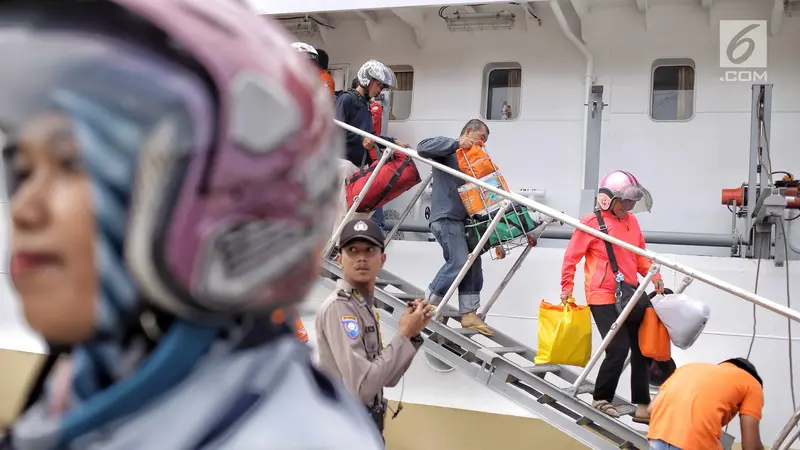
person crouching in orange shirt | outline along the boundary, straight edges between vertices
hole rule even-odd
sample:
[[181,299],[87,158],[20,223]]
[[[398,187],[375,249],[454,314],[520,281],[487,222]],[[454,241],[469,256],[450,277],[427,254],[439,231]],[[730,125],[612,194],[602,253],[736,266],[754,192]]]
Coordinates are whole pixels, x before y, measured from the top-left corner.
[[650,408],[651,415],[648,436],[651,450],[701,450],[722,449],[721,441],[722,429],[739,413],[743,450],[763,450],[759,430],[764,402],[763,383],[752,363],[743,358],[733,358],[716,365],[708,363],[691,363],[678,368],[662,385]]
[[[601,335],[604,339],[619,316],[615,304],[615,293],[619,282],[632,286],[638,285],[637,273],[645,276],[653,262],[628,250],[615,246],[609,251],[604,241],[580,230],[575,230],[569,242],[562,265],[561,300],[565,302],[572,297],[576,265],[585,257],[585,295],[593,317]],[[651,360],[643,356],[639,348],[638,331],[641,319],[631,314],[619,329],[607,348],[596,379],[592,407],[614,418],[620,417],[612,403],[629,348],[631,352],[631,401],[638,405],[632,420],[646,424],[648,419],[647,407],[650,403],[649,382]],[[649,211],[652,206],[652,197],[631,173],[617,170],[606,175],[600,183],[595,211],[582,218],[580,223],[606,232],[610,235],[637,247],[645,248],[645,240],[634,212]],[[663,292],[663,283],[659,274],[651,278],[656,291]]]

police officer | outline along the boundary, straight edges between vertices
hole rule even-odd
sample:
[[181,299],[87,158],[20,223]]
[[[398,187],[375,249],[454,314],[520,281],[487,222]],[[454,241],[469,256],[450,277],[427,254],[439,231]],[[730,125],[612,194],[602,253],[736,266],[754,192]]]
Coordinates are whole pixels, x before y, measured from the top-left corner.
[[373,293],[377,275],[386,260],[383,235],[375,221],[356,219],[347,223],[340,236],[338,260],[343,269],[343,279],[338,280],[336,290],[325,300],[316,318],[317,342],[320,369],[332,377],[342,379],[348,390],[365,404],[378,428],[382,434],[386,403],[383,397],[383,386],[394,387],[406,372],[423,341],[420,333],[431,319],[435,308],[422,300],[413,300],[400,318],[398,332],[384,348],[382,340],[379,318],[375,310]]

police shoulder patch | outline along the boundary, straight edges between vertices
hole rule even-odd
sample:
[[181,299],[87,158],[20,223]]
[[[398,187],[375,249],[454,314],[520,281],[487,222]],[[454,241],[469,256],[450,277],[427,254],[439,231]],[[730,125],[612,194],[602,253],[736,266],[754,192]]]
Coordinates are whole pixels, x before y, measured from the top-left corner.
[[358,322],[356,316],[347,315],[343,315],[341,319],[344,329],[347,335],[352,339],[356,339],[359,335],[360,330]]

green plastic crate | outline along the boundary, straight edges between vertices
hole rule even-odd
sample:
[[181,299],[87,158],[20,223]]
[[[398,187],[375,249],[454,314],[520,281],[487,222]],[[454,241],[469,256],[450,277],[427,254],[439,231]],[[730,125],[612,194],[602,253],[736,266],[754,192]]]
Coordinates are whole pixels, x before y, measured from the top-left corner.
[[[538,225],[530,216],[526,207],[519,205],[514,205],[514,208],[510,208],[506,213],[504,219],[500,219],[499,223],[488,239],[481,253],[485,252],[504,243],[518,238],[534,230]],[[467,236],[472,248],[476,246],[481,238],[488,228],[494,217],[493,215],[477,215],[470,218],[466,227]]]

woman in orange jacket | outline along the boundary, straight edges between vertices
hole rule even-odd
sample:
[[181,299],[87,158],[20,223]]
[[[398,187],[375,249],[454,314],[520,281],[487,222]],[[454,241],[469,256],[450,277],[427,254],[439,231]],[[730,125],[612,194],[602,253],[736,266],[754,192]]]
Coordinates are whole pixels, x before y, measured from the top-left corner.
[[[637,274],[645,276],[653,262],[619,246],[612,246],[618,269],[617,274],[613,273],[611,261],[604,241],[580,230],[575,230],[566,250],[562,267],[561,300],[565,301],[573,295],[574,279],[576,265],[584,258],[585,288],[586,299],[599,332],[604,338],[619,315],[615,307],[615,293],[617,285],[617,277],[624,277],[624,282],[638,286]],[[619,330],[607,348],[595,384],[593,407],[612,417],[620,417],[612,403],[629,349],[631,353],[631,377],[632,403],[639,405],[634,415],[634,421],[645,423],[650,419],[646,408],[650,404],[649,381],[650,359],[643,356],[639,348],[638,335],[639,322],[634,323],[630,317]],[[600,231],[605,223],[607,234],[644,249],[645,241],[634,212],[649,211],[652,205],[652,197],[633,175],[624,171],[614,171],[605,176],[599,186],[596,210],[582,218],[581,223]],[[656,291],[661,292],[664,286],[659,274],[652,278]]]

